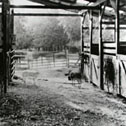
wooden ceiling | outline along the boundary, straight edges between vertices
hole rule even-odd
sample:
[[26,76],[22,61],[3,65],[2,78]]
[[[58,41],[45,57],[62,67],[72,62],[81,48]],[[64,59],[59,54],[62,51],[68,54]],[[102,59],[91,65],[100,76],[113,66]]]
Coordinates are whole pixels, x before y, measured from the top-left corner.
[[[56,6],[60,8],[61,6],[65,9],[69,9],[68,8],[73,6],[73,7],[77,6],[77,8],[74,10],[74,11],[76,10],[76,13],[77,12],[81,10],[83,10],[83,8],[81,8],[81,7],[85,7],[85,9],[91,9],[91,7],[97,8],[98,6],[103,4],[103,3],[107,1],[107,0],[27,0],[29,1],[36,2],[34,3],[39,3],[45,6]],[[108,0],[109,1],[108,6],[108,7],[112,8],[111,9],[107,9],[105,13],[106,13],[107,16],[111,17],[115,15],[115,14],[114,10],[118,9],[116,7],[116,0]],[[121,15],[123,17],[120,17],[124,19],[123,20],[125,19],[126,21],[126,0],[119,0],[120,4],[120,10],[122,10],[123,14],[123,16],[121,12]],[[115,9],[112,9],[113,7]],[[78,8],[80,7],[80,9]],[[76,9],[77,9],[79,9],[77,10]]]
[[[89,5],[93,6],[97,6],[101,4],[107,0],[28,0],[30,1],[38,3],[43,4],[46,6],[50,5],[48,6],[53,5],[58,6],[62,5],[71,6],[86,6],[84,5],[89,6]],[[120,9],[124,10],[125,12],[126,10],[126,0],[120,0]],[[116,1],[117,0],[109,0],[110,4],[108,5],[111,5],[115,10]]]
[[50,5],[48,6],[53,5],[60,5],[73,6],[80,6],[87,5],[88,7],[89,3],[95,3],[91,5],[94,6],[96,6],[101,3],[105,1],[106,0],[28,0],[30,1],[39,3],[43,4],[47,6]]

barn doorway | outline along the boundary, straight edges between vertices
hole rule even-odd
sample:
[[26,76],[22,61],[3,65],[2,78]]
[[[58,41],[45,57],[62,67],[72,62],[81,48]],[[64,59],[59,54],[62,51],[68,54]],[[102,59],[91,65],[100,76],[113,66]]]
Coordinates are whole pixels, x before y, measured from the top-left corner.
[[[13,65],[14,70],[12,75],[11,78],[12,83],[18,79],[26,83],[29,82],[34,84],[36,80],[40,80],[42,78],[37,78],[39,74],[38,70],[42,69],[65,68],[63,75],[70,69],[74,69],[79,72],[81,60],[79,54],[81,51],[81,20],[80,15],[72,11],[68,11],[64,10],[48,8],[43,10],[39,6],[33,7],[33,9],[29,8],[31,6],[27,6],[23,8],[18,7],[12,5],[11,7],[11,11],[13,18],[13,30],[14,42],[13,40],[14,57],[16,61],[14,67]],[[44,80],[49,80],[46,78],[44,78]]]

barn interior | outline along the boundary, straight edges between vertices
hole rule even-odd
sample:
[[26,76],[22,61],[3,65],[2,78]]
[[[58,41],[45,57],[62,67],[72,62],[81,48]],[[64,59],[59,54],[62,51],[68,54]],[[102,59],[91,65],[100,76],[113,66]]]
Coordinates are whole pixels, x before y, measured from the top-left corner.
[[[72,12],[71,16],[80,16],[82,19],[82,30],[81,52],[82,56],[81,63],[81,67],[82,73],[86,73],[89,83],[93,83],[103,90],[107,90],[106,83],[114,83],[117,87],[117,93],[125,97],[126,97],[126,87],[125,83],[126,75],[126,62],[125,58],[126,50],[125,52],[126,47],[125,40],[126,20],[126,0],[28,0],[39,4],[41,5],[24,5],[14,5],[12,1],[6,0],[1,1],[1,30],[0,53],[0,82],[1,94],[6,94],[9,83],[13,81],[13,77],[15,70],[15,58],[14,43],[15,39],[14,32],[14,16],[43,16],[46,14],[40,13],[19,13],[15,12],[15,9],[63,9]],[[46,15],[51,16],[59,16],[56,13],[50,14],[47,13]],[[109,68],[111,68],[111,64],[114,68],[114,70],[112,69],[110,74]],[[110,65],[106,69],[105,66],[109,61]],[[59,14],[65,16],[67,16],[67,14]],[[108,35],[108,33],[109,32],[112,34]]]

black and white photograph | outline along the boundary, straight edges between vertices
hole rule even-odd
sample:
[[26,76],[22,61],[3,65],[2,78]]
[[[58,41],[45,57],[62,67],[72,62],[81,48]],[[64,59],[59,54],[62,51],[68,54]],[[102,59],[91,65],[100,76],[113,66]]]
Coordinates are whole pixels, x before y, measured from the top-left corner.
[[0,126],[126,126],[126,0],[0,0]]

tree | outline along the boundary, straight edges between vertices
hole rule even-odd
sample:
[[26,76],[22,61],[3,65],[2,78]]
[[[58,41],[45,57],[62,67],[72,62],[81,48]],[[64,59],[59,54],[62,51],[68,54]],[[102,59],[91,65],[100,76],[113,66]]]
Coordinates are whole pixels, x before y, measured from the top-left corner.
[[[34,47],[39,49],[40,48],[47,48],[51,50],[61,50],[67,45],[75,45],[75,47],[78,43],[80,45],[79,41],[81,40],[80,25],[80,18],[76,17],[63,17],[65,18],[53,17],[16,17],[15,22],[15,32],[17,36],[17,42],[16,44],[17,48],[27,48]],[[50,10],[47,11],[50,12]],[[68,44],[69,43],[71,44]]]
[[16,18],[15,19],[15,26],[16,40],[17,38],[16,43],[16,47],[17,49],[21,49],[25,48],[26,49],[32,47],[32,42],[33,38],[30,31],[27,31],[26,28],[27,21],[25,17],[18,17]]
[[36,34],[38,29],[39,29],[39,34],[33,36],[36,36],[36,39],[34,41],[34,46],[37,47],[50,48],[48,49],[53,50],[57,48],[62,48],[63,46],[67,46],[66,45],[69,41],[68,35],[67,34],[64,29],[62,25],[59,25],[59,20],[58,20],[55,18],[50,17],[50,19],[49,17],[47,22],[49,22],[45,24],[43,28],[43,25],[39,25],[39,28],[37,29],[35,29],[34,34]]
[[64,29],[68,35],[70,40],[76,42],[76,41],[80,41],[81,39],[81,19],[78,17],[65,17],[61,18],[58,19],[60,19],[60,23],[64,28]]

